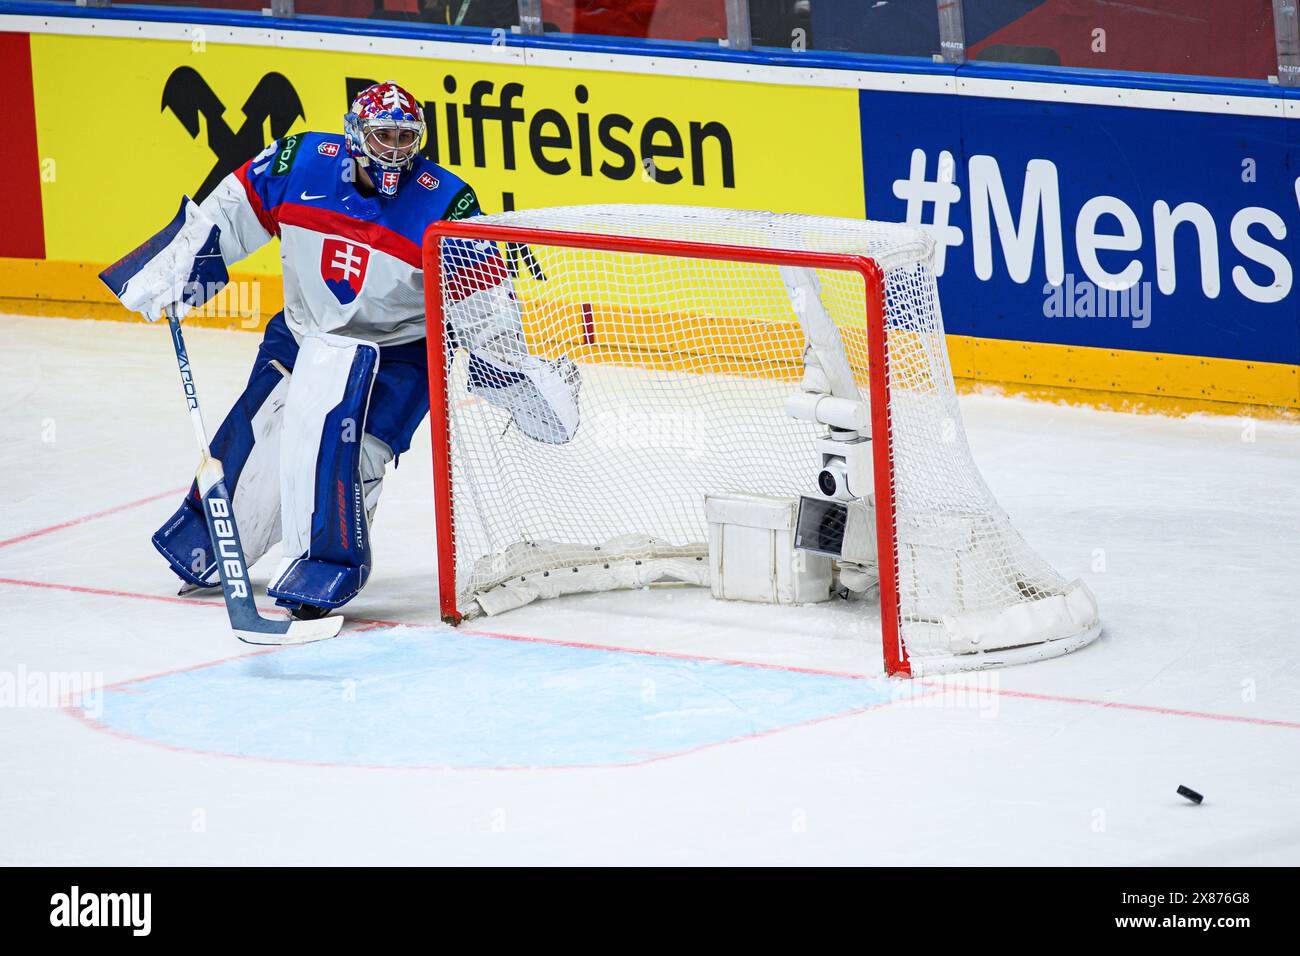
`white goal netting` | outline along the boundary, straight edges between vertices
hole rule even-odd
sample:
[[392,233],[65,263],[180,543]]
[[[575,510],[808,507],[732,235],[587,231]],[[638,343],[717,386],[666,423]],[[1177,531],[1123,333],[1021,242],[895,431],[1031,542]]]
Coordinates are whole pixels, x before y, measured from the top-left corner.
[[[674,580],[707,585],[705,495],[732,492],[790,495],[813,494],[820,461],[812,443],[826,428],[790,418],[783,406],[804,375],[808,309],[774,264],[560,245],[532,235],[526,243],[443,238],[437,255],[448,348],[443,414],[449,425],[456,605],[462,614],[495,613],[540,597]],[[872,257],[882,270],[890,434],[872,436],[876,455],[889,455],[893,477],[898,633],[883,636],[905,646],[915,674],[1048,656],[1082,646],[1098,634],[1096,604],[1081,582],[1068,583],[1024,542],[985,485],[968,449],[949,366],[928,237],[911,227],[851,220],[683,207],[593,206],[533,210],[476,218],[471,223],[632,239]],[[864,403],[870,394],[867,290],[861,273],[841,268],[816,268],[815,294],[838,334],[830,361],[846,361]]]

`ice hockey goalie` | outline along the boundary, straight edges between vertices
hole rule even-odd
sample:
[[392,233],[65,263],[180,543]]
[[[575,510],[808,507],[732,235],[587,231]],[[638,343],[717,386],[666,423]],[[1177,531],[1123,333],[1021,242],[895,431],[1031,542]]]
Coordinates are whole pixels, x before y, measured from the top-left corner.
[[[388,81],[362,90],[345,116],[344,135],[304,132],[279,139],[222,181],[199,206],[186,201],[174,236],[115,293],[150,319],[198,304],[176,294],[199,249],[217,228],[220,257],[232,265],[278,236],[284,276],[284,310],[269,321],[245,388],[212,440],[212,455],[222,461],[250,565],[279,541],[283,555],[268,592],[297,617],[311,618],[348,603],[365,585],[372,567],[371,526],[386,469],[406,450],[429,408],[421,243],[429,223],[479,215],[478,200],[469,184],[419,154],[426,129],[421,107],[410,93]],[[565,443],[578,429],[578,375],[571,361],[530,356],[506,266],[492,243],[461,242],[449,251],[444,279],[453,295],[446,328],[448,347],[470,351],[469,391],[510,412],[512,425],[538,442]],[[216,566],[194,487],[171,518],[153,535],[153,543],[189,588],[216,584]]]

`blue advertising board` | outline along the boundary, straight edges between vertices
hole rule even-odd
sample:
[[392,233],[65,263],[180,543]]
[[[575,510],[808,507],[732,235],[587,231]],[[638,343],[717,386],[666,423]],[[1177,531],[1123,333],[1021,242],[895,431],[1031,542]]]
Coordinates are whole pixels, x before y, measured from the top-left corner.
[[862,90],[863,170],[867,216],[923,225],[936,240],[945,326],[949,333],[989,338],[1289,364],[1300,362],[1300,341],[1294,271],[1298,181],[1293,166],[1292,121],[1267,113],[1281,98],[1228,97],[1239,112],[1156,108],[1150,105],[1124,106],[950,93],[905,93]]

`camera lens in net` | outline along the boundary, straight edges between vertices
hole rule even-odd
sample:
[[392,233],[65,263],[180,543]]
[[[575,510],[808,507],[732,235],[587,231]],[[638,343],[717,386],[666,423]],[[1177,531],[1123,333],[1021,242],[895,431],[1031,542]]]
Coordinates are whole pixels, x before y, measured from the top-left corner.
[[833,472],[828,469],[825,469],[819,472],[817,480],[820,491],[827,496],[835,496],[837,489],[837,482],[836,477]]

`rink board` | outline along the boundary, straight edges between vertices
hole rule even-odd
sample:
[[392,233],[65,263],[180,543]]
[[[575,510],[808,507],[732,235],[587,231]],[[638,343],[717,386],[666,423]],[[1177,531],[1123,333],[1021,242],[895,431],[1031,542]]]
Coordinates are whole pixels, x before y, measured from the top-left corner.
[[[959,377],[1105,405],[1260,414],[1300,414],[1300,318],[1293,266],[1296,256],[1295,93],[1260,82],[993,63],[933,64],[914,58],[704,51],[698,47],[514,37],[495,44],[474,33],[304,19],[270,30],[263,19],[221,11],[100,10],[17,4],[0,20],[6,61],[14,65],[1,88],[16,112],[15,132],[0,150],[14,178],[12,223],[0,238],[0,309],[42,315],[125,317],[96,285],[94,274],[166,219],[180,191],[199,196],[241,151],[256,153],[278,121],[292,130],[335,128],[357,84],[380,76],[400,80],[426,99],[430,156],[472,182],[485,210],[596,202],[657,202],[907,221],[928,229],[940,245],[936,266],[954,367]],[[236,268],[236,290],[200,320],[232,328],[258,328],[283,304],[275,250],[267,247]],[[1103,309],[1091,297],[1116,281],[1141,316]],[[474,106],[500,110],[510,89],[521,119],[473,121]],[[130,149],[94,147],[119,141],[121,128],[131,128]],[[648,150],[656,160],[654,175],[632,161]],[[146,171],[147,188],[124,188]]]

